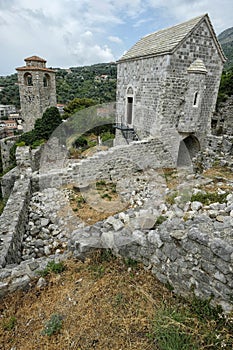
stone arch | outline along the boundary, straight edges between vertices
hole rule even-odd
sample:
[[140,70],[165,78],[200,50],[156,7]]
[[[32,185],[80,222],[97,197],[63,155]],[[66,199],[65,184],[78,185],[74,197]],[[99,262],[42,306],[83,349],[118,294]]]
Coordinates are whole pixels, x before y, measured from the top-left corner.
[[188,166],[192,165],[192,159],[200,150],[200,144],[197,138],[193,135],[189,135],[180,142],[177,160],[177,166]]
[[33,81],[31,73],[28,72],[24,74],[24,84],[28,86],[33,86]]
[[43,86],[45,87],[49,87],[50,85],[50,78],[49,74],[45,73],[43,79]]

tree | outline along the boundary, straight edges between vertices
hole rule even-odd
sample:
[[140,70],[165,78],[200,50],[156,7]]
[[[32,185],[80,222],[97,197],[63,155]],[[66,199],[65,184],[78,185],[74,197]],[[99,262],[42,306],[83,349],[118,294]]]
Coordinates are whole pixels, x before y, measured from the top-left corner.
[[89,98],[75,98],[67,104],[64,108],[64,117],[65,119],[69,117],[75,113],[85,108],[96,105],[98,103],[94,100]]
[[47,108],[43,115],[41,119],[37,119],[35,123],[35,127],[34,128],[37,140],[43,139],[48,140],[51,135],[56,128],[61,124],[62,120],[59,112],[57,108],[55,107],[49,107],[51,108]]

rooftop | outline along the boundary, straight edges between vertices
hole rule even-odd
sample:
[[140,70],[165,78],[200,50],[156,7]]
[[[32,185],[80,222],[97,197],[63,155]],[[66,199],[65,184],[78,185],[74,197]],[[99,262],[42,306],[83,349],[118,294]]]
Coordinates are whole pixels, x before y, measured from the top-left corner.
[[225,57],[215,34],[214,30],[212,26],[209,18],[207,14],[199,16],[188,21],[147,35],[141,39],[130,49],[120,58],[118,62],[137,58],[141,58],[147,56],[156,56],[160,55],[169,54],[175,51],[175,50],[185,39],[202,21],[206,21],[215,41],[216,46],[223,61],[225,61]]
[[35,61],[42,62],[46,63],[47,61],[42,58],[41,58],[38,56],[34,55],[30,57],[24,59],[25,62],[30,61]]

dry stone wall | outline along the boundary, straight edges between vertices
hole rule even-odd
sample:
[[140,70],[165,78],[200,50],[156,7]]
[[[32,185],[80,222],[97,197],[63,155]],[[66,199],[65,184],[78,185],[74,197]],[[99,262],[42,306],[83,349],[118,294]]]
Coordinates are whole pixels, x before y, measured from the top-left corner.
[[[74,183],[78,186],[84,186],[90,182],[94,182],[99,179],[114,180],[118,180],[125,176],[130,176],[132,173],[144,170],[150,168],[170,167],[175,166],[175,162],[160,140],[156,139],[150,139],[142,141],[137,141],[125,146],[117,146],[106,151],[102,151],[91,157],[76,162],[71,160],[68,167],[56,169],[56,164],[54,165],[54,169],[49,172],[41,173],[33,178],[33,187],[35,190],[53,187],[59,187],[70,183]],[[47,169],[46,164],[44,164],[44,168]]]
[[4,267],[9,264],[15,263],[19,263],[21,260],[21,248],[23,237],[25,231],[26,225],[28,218],[28,207],[29,201],[31,194],[31,190],[30,179],[25,179],[21,180],[17,180],[14,185],[13,189],[2,214],[0,218],[0,267]]
[[[232,303],[233,285],[233,241],[232,237],[233,221],[233,196],[229,193],[224,203],[214,203],[206,207],[200,202],[188,202],[179,195],[174,199],[174,204],[166,202],[166,196],[170,193],[165,183],[161,182],[158,189],[159,176],[151,168],[163,167],[170,161],[169,152],[161,153],[162,144],[157,140],[148,140],[141,143],[136,142],[124,147],[117,147],[107,152],[102,152],[91,158],[73,163],[66,169],[38,176],[28,169],[30,154],[28,148],[21,148],[17,156],[18,166],[21,172],[20,179],[16,181],[12,192],[0,221],[1,227],[0,295],[20,287],[26,288],[38,270],[43,269],[49,260],[60,260],[72,255],[83,259],[90,250],[98,248],[110,248],[114,253],[140,261],[156,275],[158,279],[173,286],[175,292],[187,295],[194,290],[195,294],[204,298],[213,296],[213,302],[221,304],[225,311],[230,311],[233,307]],[[141,169],[148,172],[147,167],[151,172],[145,182],[145,188],[139,190],[139,181],[134,182],[135,187],[132,191],[133,201],[128,197],[133,207],[91,226],[76,222],[71,226],[72,218],[70,210],[63,210],[68,206],[67,201],[58,188],[62,185],[74,182],[82,186],[98,178],[111,178],[115,181],[132,176],[140,177]],[[200,184],[206,180],[199,175],[185,175],[186,180],[194,181],[194,193],[198,193]],[[39,184],[45,186],[31,196],[31,179],[33,184],[33,193]],[[223,141],[213,138],[212,142],[222,147]],[[179,191],[187,193],[186,189],[180,186]],[[233,188],[233,184],[229,181],[229,185]],[[161,217],[166,220],[161,223]]]

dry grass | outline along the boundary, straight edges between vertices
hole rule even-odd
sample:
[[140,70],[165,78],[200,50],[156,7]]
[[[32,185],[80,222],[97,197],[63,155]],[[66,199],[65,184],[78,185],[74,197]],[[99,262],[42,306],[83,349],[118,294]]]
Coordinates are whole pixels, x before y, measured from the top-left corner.
[[95,183],[89,185],[87,189],[80,191],[80,189],[76,187],[67,187],[69,190],[69,199],[71,207],[75,213],[81,220],[90,225],[103,220],[127,208],[128,204],[121,198],[116,190],[116,186],[113,182],[98,181]]
[[[42,289],[37,289],[34,285],[29,292],[17,291],[1,301],[0,348],[6,350],[14,349],[21,350],[58,349],[62,350],[69,349],[83,350],[92,349],[106,350],[135,349],[155,349],[147,335],[151,330],[155,308],[170,294],[165,287],[158,282],[151,274],[140,267],[129,269],[119,258],[101,262],[98,258],[93,257],[84,263],[71,260],[66,263],[66,271],[59,275],[53,275],[49,277],[47,286]],[[58,314],[62,316],[63,323],[60,333],[50,336],[42,335],[45,324],[50,318],[52,314]],[[4,324],[12,317],[16,318],[16,326],[11,330],[4,329]]]
[[[175,296],[148,271],[144,270],[142,266],[131,260],[125,261],[119,258],[115,258],[106,251],[97,251],[85,262],[70,260],[65,263],[66,269],[59,275],[51,274],[46,277],[47,285],[39,289],[34,281],[29,291],[17,291],[1,300],[0,309],[1,314],[0,323],[0,349],[5,350],[66,350],[70,349],[81,350],[179,350],[189,349],[198,350],[210,349],[215,350],[222,349],[231,350],[233,345],[233,315],[227,320],[218,317],[218,311],[209,308],[208,303],[183,299]],[[45,334],[45,327],[52,315],[57,315],[62,321],[59,331],[50,335]]]
[[221,178],[227,180],[233,180],[233,172],[228,169],[224,168],[226,167],[215,166],[215,167],[210,168],[203,172],[203,175],[206,177],[214,179],[217,177],[217,178]]

